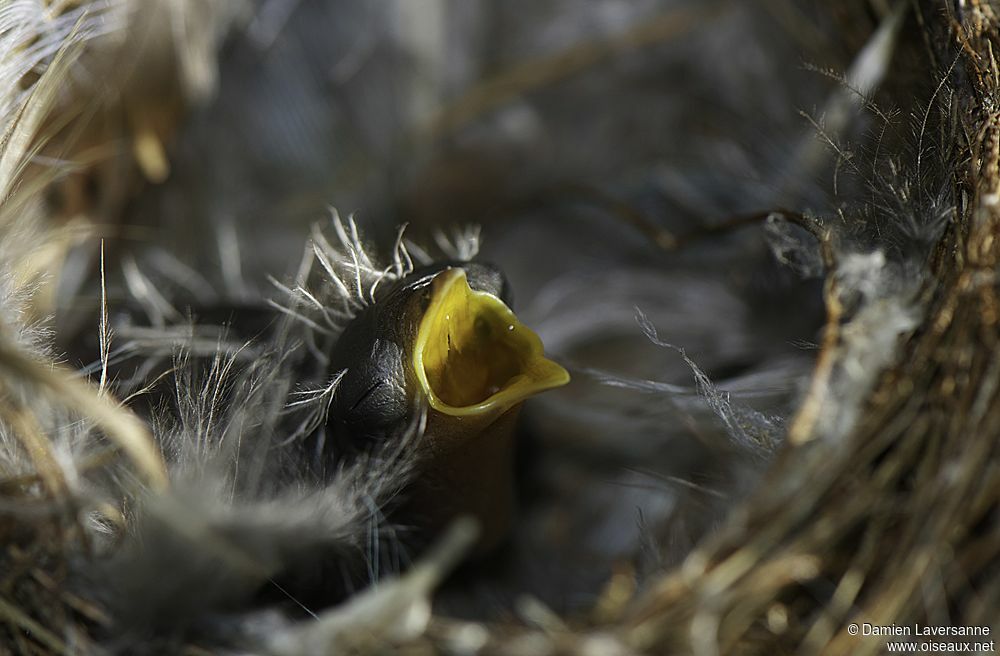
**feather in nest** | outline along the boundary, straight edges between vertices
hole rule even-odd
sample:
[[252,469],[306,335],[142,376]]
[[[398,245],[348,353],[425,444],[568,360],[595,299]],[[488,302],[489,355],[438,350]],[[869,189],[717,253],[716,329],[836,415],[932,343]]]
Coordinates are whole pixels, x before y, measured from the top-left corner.
[[[923,316],[924,259],[949,218],[951,153],[943,146],[928,156],[929,126],[943,145],[954,127],[931,95],[919,126],[915,168],[900,160],[909,137],[871,98],[886,79],[905,14],[888,10],[850,53],[825,48],[837,17],[771,2],[771,13],[726,2],[706,8],[682,3],[427,3],[426,11],[356,2],[199,3],[192,0],[138,12],[133,3],[12,3],[0,9],[4,135],[0,172],[4,284],[2,486],[6,571],[0,605],[12,650],[177,652],[187,647],[290,655],[366,648],[423,637],[470,652],[491,640],[483,625],[514,611],[522,624],[543,629],[505,644],[511,653],[546,653],[539,641],[564,627],[558,614],[614,617],[622,600],[686,558],[754,487],[784,439],[838,441],[848,435],[894,346]],[[419,473],[413,455],[427,428],[427,412],[410,413],[384,441],[352,458],[331,457],[337,394],[345,373],[330,362],[343,330],[424,267],[484,259],[502,264],[524,320],[575,381],[528,404],[518,437],[521,516],[503,550],[444,581],[475,542],[475,528],[460,521],[431,549],[419,548],[402,500]],[[838,343],[817,360],[809,346],[821,332],[825,302],[838,309]],[[786,64],[799,52],[847,72],[836,80]],[[329,202],[363,208],[364,221],[338,217],[308,229]],[[812,45],[794,41],[787,21],[828,35]],[[64,238],[68,218],[107,240]],[[580,632],[580,640],[624,650],[625,640]],[[442,220],[478,219],[481,229],[447,230]],[[79,204],[81,175],[99,196]],[[131,55],[135,66],[120,76],[113,63]],[[219,69],[218,97],[199,111],[213,87]],[[109,183],[122,170],[136,183]],[[820,107],[803,120],[796,106]],[[649,134],[672,134],[670,148]],[[765,235],[737,227],[763,223]],[[507,72],[480,83],[496,66]]]

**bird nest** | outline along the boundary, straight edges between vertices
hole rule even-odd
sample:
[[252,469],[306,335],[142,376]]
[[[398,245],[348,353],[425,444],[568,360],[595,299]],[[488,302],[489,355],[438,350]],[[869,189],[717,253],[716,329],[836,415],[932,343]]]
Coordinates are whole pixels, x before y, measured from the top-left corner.
[[[1000,241],[1000,10],[988,2],[849,2],[826,8],[783,0],[742,3],[426,3],[375,8],[360,2],[121,2],[28,1],[0,4],[2,325],[0,339],[0,653],[251,653],[666,654],[884,653],[896,637],[938,652],[991,641],[1000,627],[1000,290],[996,278]],[[429,368],[413,383],[381,349],[412,325]],[[511,450],[487,448],[452,460],[440,435],[466,434],[479,420],[489,444],[517,444],[513,478],[503,470]],[[444,328],[412,319],[418,302],[396,301],[414,282],[433,296],[427,316],[472,314]],[[453,338],[475,346],[458,377],[444,378]],[[358,217],[323,219],[326,203],[360,208]],[[503,364],[504,375],[475,382],[479,360]],[[509,484],[518,493],[518,512],[492,504]],[[405,406],[410,383],[439,405]],[[448,230],[451,221],[468,219],[483,227]]]

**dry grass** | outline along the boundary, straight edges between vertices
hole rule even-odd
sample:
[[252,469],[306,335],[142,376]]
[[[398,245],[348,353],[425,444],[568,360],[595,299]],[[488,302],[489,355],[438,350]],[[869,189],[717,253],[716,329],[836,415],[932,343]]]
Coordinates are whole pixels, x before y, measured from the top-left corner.
[[[814,439],[829,378],[845,363],[850,312],[842,301],[829,234],[808,224],[823,245],[828,275],[825,294],[828,322],[812,386],[791,426],[791,436],[751,498],[732,512],[722,528],[688,556],[682,565],[639,590],[629,570],[613,578],[591,617],[558,618],[537,605],[522,609],[524,622],[481,624],[436,617],[409,624],[402,620],[425,611],[426,596],[470,537],[463,526],[429,562],[433,564],[378,592],[377,602],[366,596],[269,646],[275,653],[306,653],[336,645],[355,652],[379,651],[390,644],[406,653],[476,650],[508,654],[694,654],[879,653],[884,643],[848,634],[849,623],[987,626],[1000,632],[1000,289],[996,276],[1000,250],[1000,69],[1000,22],[989,4],[972,1],[959,17],[948,3],[926,3],[926,30],[942,61],[957,48],[962,74],[951,77],[960,125],[955,185],[966,199],[928,264],[932,274],[918,294],[925,310],[918,328],[901,342],[890,367],[883,371],[853,430],[841,439]],[[124,508],[139,489],[154,496],[168,491],[167,467],[146,425],[105,391],[31,349],[11,335],[0,331],[0,420],[25,456],[25,471],[0,473],[0,538],[5,550],[0,571],[0,653],[86,653],[96,648],[89,637],[109,620],[95,603],[68,592],[66,553],[90,553],[77,486],[85,468],[122,467],[121,453],[135,477],[103,513],[107,522],[123,522]],[[29,154],[39,149],[37,129],[54,93],[45,78],[60,74],[58,57],[24,102],[0,146],[0,192],[5,226],[28,202],[15,194]],[[620,44],[608,43],[504,76],[476,90],[439,119],[439,129],[467,120],[511,94],[572,72]],[[101,437],[71,464],[61,453],[52,416],[86,423],[79,431]],[[681,30],[689,17],[671,16],[628,38],[644,43]],[[350,636],[343,622],[358,622]]]

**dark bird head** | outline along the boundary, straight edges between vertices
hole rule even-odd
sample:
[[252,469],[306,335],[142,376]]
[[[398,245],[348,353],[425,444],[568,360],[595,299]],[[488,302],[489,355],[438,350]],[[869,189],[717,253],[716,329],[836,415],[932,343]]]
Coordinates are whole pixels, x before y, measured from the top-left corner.
[[375,300],[348,324],[332,352],[331,370],[344,371],[332,401],[329,426],[342,453],[364,451],[387,439],[399,439],[418,413],[427,412],[426,428],[412,455],[417,459],[416,474],[408,496],[406,520],[435,530],[459,513],[477,515],[483,527],[482,549],[493,545],[507,533],[513,508],[512,456],[514,421],[521,403],[531,395],[566,384],[570,377],[564,368],[545,357],[540,337],[520,322],[509,306],[510,294],[504,275],[493,266],[477,263],[444,262],[417,269],[405,277],[378,290]]

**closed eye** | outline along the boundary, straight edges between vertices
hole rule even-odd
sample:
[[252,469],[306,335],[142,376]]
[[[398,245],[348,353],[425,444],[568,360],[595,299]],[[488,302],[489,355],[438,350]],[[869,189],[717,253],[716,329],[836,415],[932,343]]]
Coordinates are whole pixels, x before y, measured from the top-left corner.
[[376,382],[364,392],[358,400],[351,406],[350,411],[352,413],[363,403],[380,387],[386,382],[381,380]]

